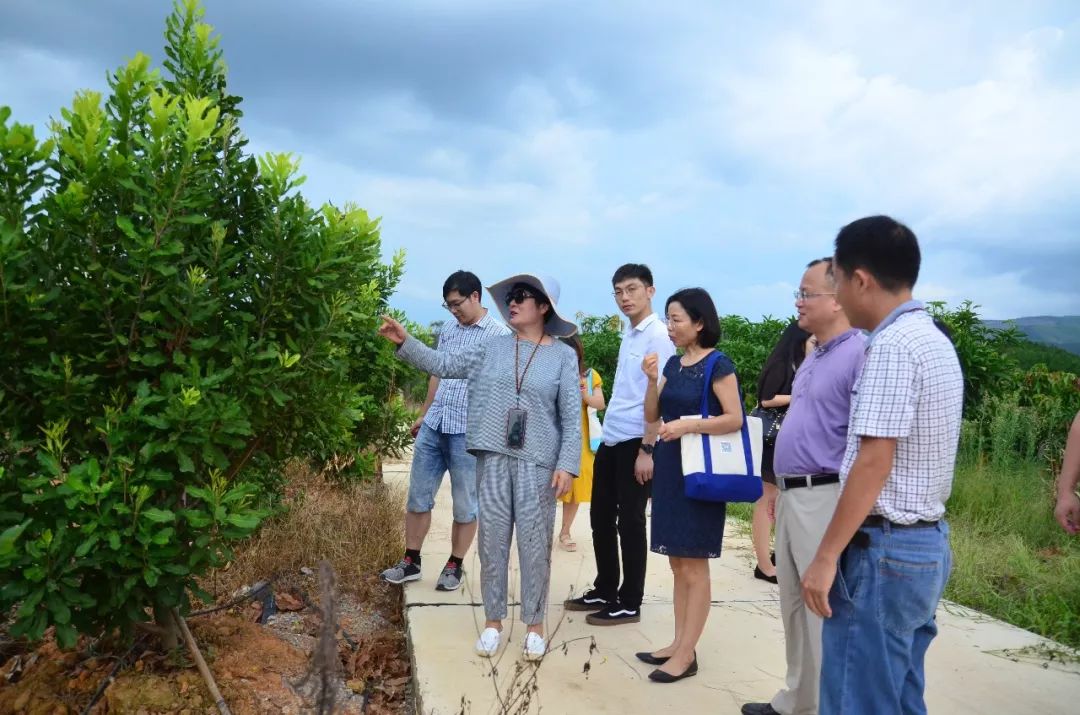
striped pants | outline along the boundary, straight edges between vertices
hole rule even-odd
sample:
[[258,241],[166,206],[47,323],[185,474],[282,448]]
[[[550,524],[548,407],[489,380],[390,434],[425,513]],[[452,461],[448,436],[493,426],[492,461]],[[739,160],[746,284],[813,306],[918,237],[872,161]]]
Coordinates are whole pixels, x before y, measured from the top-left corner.
[[481,567],[481,588],[486,618],[493,621],[503,621],[507,613],[509,556],[513,532],[516,525],[521,584],[522,619],[527,626],[544,623],[550,579],[550,567],[556,508],[555,492],[551,485],[553,470],[498,453],[484,452],[478,455],[477,466],[479,517],[479,556]]

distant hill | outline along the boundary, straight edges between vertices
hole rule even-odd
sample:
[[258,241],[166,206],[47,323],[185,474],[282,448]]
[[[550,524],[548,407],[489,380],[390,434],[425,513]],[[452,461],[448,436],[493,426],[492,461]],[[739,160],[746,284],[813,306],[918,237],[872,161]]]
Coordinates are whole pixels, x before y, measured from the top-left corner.
[[1010,321],[992,320],[983,321],[987,326],[993,328],[1006,328],[1008,322],[1013,323],[1032,342],[1039,343],[1060,348],[1076,355],[1080,355],[1080,316],[1036,316],[1019,318]]

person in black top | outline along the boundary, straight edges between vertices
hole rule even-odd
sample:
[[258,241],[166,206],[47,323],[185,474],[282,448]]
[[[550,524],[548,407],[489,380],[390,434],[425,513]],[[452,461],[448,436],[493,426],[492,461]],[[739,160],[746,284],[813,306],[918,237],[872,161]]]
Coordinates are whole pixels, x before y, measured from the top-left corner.
[[773,463],[775,440],[775,430],[768,430],[770,420],[782,420],[790,401],[795,372],[802,363],[810,349],[811,334],[799,327],[794,320],[784,331],[765,363],[759,378],[757,394],[758,408],[755,412],[764,418],[766,430],[762,454],[763,496],[754,504],[752,522],[752,540],[757,560],[754,572],[755,577],[773,583],[777,583],[775,567],[770,556],[770,540],[777,492]]

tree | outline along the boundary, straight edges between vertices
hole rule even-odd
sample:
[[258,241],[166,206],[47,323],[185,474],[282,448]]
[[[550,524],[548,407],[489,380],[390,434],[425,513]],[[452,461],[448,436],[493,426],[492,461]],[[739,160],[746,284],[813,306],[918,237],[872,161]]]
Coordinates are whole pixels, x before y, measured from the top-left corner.
[[363,449],[362,419],[392,396],[394,373],[373,331],[402,272],[403,256],[381,264],[378,221],[354,206],[313,208],[296,189],[303,181],[291,154],[246,155],[239,98],[228,93],[220,44],[195,0],[182,0],[166,22],[165,77],[141,53],[109,77],[110,96],[83,90],[52,126],[52,140],[38,143],[31,128],[8,122],[10,110],[0,110],[0,451],[0,609],[18,608],[12,634],[38,638],[52,624],[61,645],[72,646],[79,631],[129,630],[152,609],[172,646],[170,608],[188,608],[188,591],[199,592],[194,578],[229,558],[228,543],[255,531],[287,459]]

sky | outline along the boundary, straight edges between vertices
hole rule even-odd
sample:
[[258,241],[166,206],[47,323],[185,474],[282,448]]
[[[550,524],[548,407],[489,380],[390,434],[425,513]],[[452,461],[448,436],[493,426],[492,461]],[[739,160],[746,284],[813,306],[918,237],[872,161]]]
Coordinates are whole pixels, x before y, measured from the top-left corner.
[[[407,272],[393,303],[421,323],[443,319],[441,283],[456,268],[472,269],[487,286],[519,271],[552,275],[562,284],[561,312],[614,313],[610,276],[622,262],[644,262],[654,270],[659,300],[684,286],[705,286],[724,314],[788,316],[794,314],[792,295],[808,260],[830,254],[837,230],[855,218],[884,212],[908,224],[920,239],[924,262],[915,297],[955,304],[970,298],[987,318],[1080,314],[1080,12],[1076,2],[821,0],[813,2],[637,1],[603,2],[446,0],[206,0],[206,19],[222,37],[231,92],[244,97],[242,127],[253,151],[293,152],[302,158],[303,193],[313,204],[353,202],[382,218],[383,251],[406,250]],[[6,0],[0,24],[0,104],[11,105],[14,120],[45,128],[79,88],[106,89],[105,76],[140,50],[160,64],[167,0]]]

